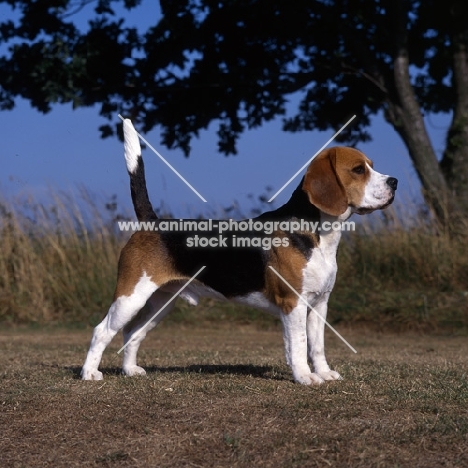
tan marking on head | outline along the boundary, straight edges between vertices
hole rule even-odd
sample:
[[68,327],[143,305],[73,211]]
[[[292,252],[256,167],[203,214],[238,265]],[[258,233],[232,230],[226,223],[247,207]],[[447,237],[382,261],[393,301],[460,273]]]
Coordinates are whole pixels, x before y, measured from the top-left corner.
[[316,206],[323,212],[336,216],[342,214],[347,208],[348,204],[345,190],[338,177],[337,178],[336,167],[337,152],[335,147],[322,152],[313,160],[308,169],[303,182],[303,190],[307,193],[310,203]]
[[[290,288],[290,287],[268,267],[271,266],[300,294],[302,293],[303,281],[303,271],[308,261],[301,252],[290,245],[289,247],[279,247],[270,249],[270,258],[265,271],[265,282],[266,284],[264,293],[267,298],[281,309],[283,313],[288,314],[297,306],[299,299]],[[314,234],[308,233],[313,240],[314,246],[317,246],[317,240]],[[274,232],[275,237],[285,237],[286,233]]]
[[364,189],[369,177],[369,170],[366,163],[372,168],[372,162],[362,153],[354,148],[344,147],[335,147],[323,151],[312,161],[305,176],[302,188],[307,194],[310,202],[324,212],[333,216],[338,216],[345,212],[348,206],[359,206],[364,194]]
[[337,167],[336,165],[337,174],[346,191],[349,206],[359,207],[364,196],[365,187],[369,180],[370,174],[369,167],[373,166],[372,161],[366,157],[363,153],[353,148],[341,147],[337,149]]
[[132,236],[122,250],[119,261],[117,283],[114,295],[114,301],[121,296],[128,296],[132,294],[136,285],[145,272],[159,288],[164,284],[173,281],[185,279],[174,267],[166,251],[158,233],[152,232],[139,231]]

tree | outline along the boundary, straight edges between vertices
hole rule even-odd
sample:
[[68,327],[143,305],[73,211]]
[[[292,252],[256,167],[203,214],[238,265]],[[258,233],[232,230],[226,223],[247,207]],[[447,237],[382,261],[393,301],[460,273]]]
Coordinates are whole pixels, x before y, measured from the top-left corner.
[[[468,215],[468,24],[468,3],[464,0],[240,0],[161,0],[162,16],[155,26],[142,33],[124,26],[112,9],[123,0],[95,0],[95,16],[86,31],[81,31],[72,23],[71,0],[42,1],[3,0],[22,10],[19,23],[4,21],[0,28],[1,41],[15,41],[12,51],[1,58],[0,103],[4,109],[13,107],[15,95],[24,97],[45,113],[54,102],[72,102],[76,106],[101,105],[101,114],[110,119],[119,111],[132,117],[147,131],[157,125],[162,127],[164,145],[182,148],[188,155],[192,137],[214,120],[219,120],[219,151],[226,154],[235,153],[236,140],[244,129],[257,127],[266,121],[283,115],[285,130],[292,131],[338,128],[353,114],[359,115],[356,123],[341,135],[341,140],[353,144],[370,139],[368,128],[372,116],[381,111],[405,143],[423,187],[425,198],[440,220],[445,221],[448,214]],[[424,113],[453,113],[445,150],[439,161],[426,130]],[[284,118],[288,94],[302,92],[302,100],[293,118]],[[114,133],[110,124],[100,127],[104,136]],[[139,0],[125,0],[125,8],[137,7]]]

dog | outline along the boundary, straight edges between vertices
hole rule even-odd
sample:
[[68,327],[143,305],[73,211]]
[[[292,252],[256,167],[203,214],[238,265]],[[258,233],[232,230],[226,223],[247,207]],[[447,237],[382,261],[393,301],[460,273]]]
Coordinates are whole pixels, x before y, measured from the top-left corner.
[[[171,299],[175,293],[195,306],[201,297],[212,297],[255,306],[279,317],[282,323],[286,361],[296,382],[307,385],[321,384],[325,381],[342,379],[340,374],[329,367],[324,352],[324,330],[328,300],[334,285],[337,271],[336,254],[341,235],[341,229],[324,229],[345,221],[354,213],[363,214],[388,207],[393,201],[398,182],[396,178],[375,172],[372,161],[361,152],[351,147],[335,147],[324,150],[310,163],[305,175],[287,203],[279,208],[246,221],[242,233],[231,223],[224,236],[211,236],[203,229],[188,232],[159,229],[166,220],[159,220],[148,198],[144,168],[138,136],[130,120],[124,121],[124,150],[134,208],[139,222],[154,222],[155,230],[135,232],[123,249],[119,260],[117,284],[112,304],[105,318],[95,329],[81,375],[83,380],[100,380],[104,377],[98,369],[104,350],[119,330],[123,329],[124,344],[123,373],[128,376],[145,375],[145,370],[137,364],[137,351],[147,332],[158,324],[172,309],[175,301]],[[260,225],[274,227],[268,233],[255,229]],[[293,231],[283,227],[294,223],[301,228]],[[244,243],[241,247],[236,243],[241,235]],[[308,225],[317,226],[314,230],[304,228]],[[203,237],[207,247],[200,245]],[[199,244],[194,243],[194,239],[201,239]]]

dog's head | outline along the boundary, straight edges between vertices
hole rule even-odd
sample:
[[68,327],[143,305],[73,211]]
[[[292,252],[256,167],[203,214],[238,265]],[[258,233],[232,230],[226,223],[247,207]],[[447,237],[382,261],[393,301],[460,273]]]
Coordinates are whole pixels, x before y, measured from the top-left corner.
[[353,213],[366,214],[378,209],[383,209],[393,202],[394,197],[398,182],[396,178],[381,174],[373,170],[373,163],[361,152],[353,148],[345,147],[334,147],[323,151],[312,161],[307,170],[302,188],[307,194],[310,202],[325,213],[334,216],[340,216],[349,210],[349,214]]

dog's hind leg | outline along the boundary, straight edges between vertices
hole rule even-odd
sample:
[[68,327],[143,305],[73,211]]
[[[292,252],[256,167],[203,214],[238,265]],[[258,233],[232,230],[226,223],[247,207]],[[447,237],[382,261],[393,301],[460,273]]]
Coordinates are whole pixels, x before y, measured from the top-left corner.
[[175,299],[166,304],[173,296],[172,294],[158,290],[149,298],[145,307],[123,329],[124,343],[123,373],[128,376],[145,375],[146,373],[144,369],[137,365],[137,353],[141,343],[148,332],[154,328],[174,307]]
[[148,300],[157,289],[157,285],[145,274],[140,278],[133,291],[130,295],[122,295],[116,298],[110,308],[108,313],[101,323],[97,325],[94,331],[87,357],[82,369],[81,374],[83,380],[100,380],[103,378],[102,374],[98,369],[104,350],[118,331],[131,321],[145,305]]

